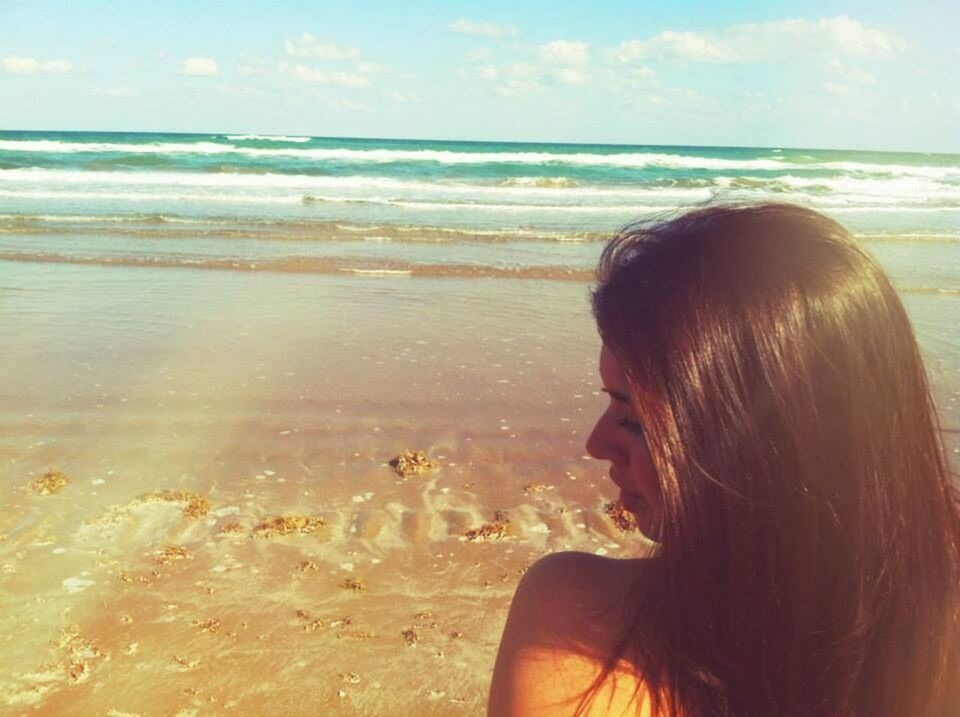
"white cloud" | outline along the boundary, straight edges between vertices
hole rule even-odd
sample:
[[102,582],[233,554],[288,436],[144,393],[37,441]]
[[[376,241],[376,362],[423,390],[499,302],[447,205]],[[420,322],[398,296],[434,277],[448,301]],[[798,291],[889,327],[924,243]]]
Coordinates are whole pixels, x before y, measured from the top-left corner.
[[845,82],[863,86],[876,84],[876,79],[874,75],[867,71],[858,68],[850,67],[837,60],[834,60],[829,63],[829,68],[837,77]]
[[466,58],[467,62],[481,62],[491,59],[492,55],[488,48],[477,48],[467,53]]
[[182,73],[189,76],[215,76],[219,74],[219,70],[217,62],[213,58],[199,57],[191,57],[185,59],[182,64]]
[[365,76],[344,72],[335,72],[331,74],[331,82],[334,84],[349,87],[364,87],[370,85],[370,80]]
[[734,62],[739,60],[738,53],[722,41],[714,40],[701,33],[689,32],[676,32],[667,30],[646,41],[633,40],[625,41],[618,47],[617,58],[622,64],[639,59],[675,59],[706,62]]
[[[466,76],[478,76],[484,80],[497,83],[495,91],[504,96],[513,97],[532,93],[551,83],[578,85],[586,84],[592,78],[584,65],[576,67],[551,65],[532,62],[517,62],[500,68],[491,64],[479,66],[477,73],[470,73]],[[568,62],[575,61],[579,64],[583,58],[578,48],[561,47],[558,51],[559,61]],[[582,45],[586,48],[585,43],[563,43],[567,45]]]
[[827,54],[847,56],[888,57],[902,52],[907,44],[896,34],[867,26],[845,14],[834,17],[815,20],[791,19],[736,25],[715,33],[665,31],[649,39],[625,41],[614,50],[613,58],[622,64],[649,59],[718,63],[734,63]]
[[556,40],[541,46],[538,51],[538,56],[541,62],[550,65],[556,65],[570,67],[581,67],[589,63],[589,47],[588,43],[560,40]]
[[268,95],[263,90],[253,87],[241,85],[233,85],[221,84],[216,86],[216,91],[220,94],[244,99],[255,98],[261,98]]
[[329,72],[316,68],[297,63],[279,62],[276,68],[283,74],[289,77],[302,82],[321,84],[331,84],[349,87],[364,87],[370,85],[370,80],[365,76],[347,72]]
[[371,107],[362,103],[347,99],[338,98],[329,101],[327,105],[334,109],[351,112],[367,112],[371,111]]
[[512,64],[509,68],[509,72],[518,78],[529,79],[537,78],[542,73],[542,69],[538,66],[530,63],[521,62]]
[[[841,15],[837,17],[819,20],[817,24],[817,31],[831,44],[844,49],[847,54],[873,56],[885,56],[897,53],[905,49],[905,42],[898,36],[875,29],[868,28],[858,21],[846,15]],[[791,21],[797,23],[803,23],[803,21]],[[804,31],[810,32],[805,27]]]
[[384,69],[383,66],[376,63],[368,62],[358,62],[355,68],[357,72],[364,73],[373,73],[381,71]]
[[63,59],[58,59],[42,61],[34,58],[11,56],[3,58],[2,63],[4,71],[10,74],[26,75],[39,74],[62,74],[74,71],[74,67],[71,61]]
[[633,78],[642,80],[651,81],[651,82],[656,81],[657,77],[656,72],[650,68],[645,66],[640,66],[642,67],[630,68],[629,73]]
[[448,27],[457,32],[467,34],[498,38],[505,35],[512,36],[517,34],[516,28],[512,26],[506,26],[491,22],[477,22],[461,18],[450,24]]
[[585,72],[581,70],[572,68],[559,68],[552,73],[554,78],[560,82],[566,84],[586,84],[589,79],[589,75]]
[[128,98],[137,97],[139,94],[135,88],[127,87],[114,87],[110,88],[96,88],[91,91],[96,96],[114,98]]
[[354,59],[359,57],[359,51],[355,48],[342,47],[330,42],[322,42],[309,33],[304,33],[299,39],[287,39],[284,44],[287,54],[294,57],[331,60],[339,60]]
[[330,83],[330,74],[320,69],[309,67],[304,65],[285,62],[280,62],[277,67],[281,73],[299,81],[324,84]]
[[825,91],[830,94],[837,96],[848,96],[854,93],[853,87],[830,81],[826,81],[823,86]]
[[517,97],[530,94],[540,88],[539,85],[533,80],[514,78],[495,88],[497,92],[506,97]]

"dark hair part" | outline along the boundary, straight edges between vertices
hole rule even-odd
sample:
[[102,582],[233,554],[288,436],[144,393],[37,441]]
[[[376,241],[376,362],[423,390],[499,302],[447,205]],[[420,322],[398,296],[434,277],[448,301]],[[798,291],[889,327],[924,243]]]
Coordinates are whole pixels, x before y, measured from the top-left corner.
[[953,717],[960,714],[960,504],[950,481],[933,402],[916,340],[901,301],[883,271],[838,223],[812,210],[786,203],[755,206],[709,206],[661,223],[627,226],[607,245],[600,261],[592,305],[602,339],[622,363],[661,485],[662,515],[654,574],[635,588],[623,640],[596,688],[620,658],[633,662],[658,714],[763,717],[790,715]]

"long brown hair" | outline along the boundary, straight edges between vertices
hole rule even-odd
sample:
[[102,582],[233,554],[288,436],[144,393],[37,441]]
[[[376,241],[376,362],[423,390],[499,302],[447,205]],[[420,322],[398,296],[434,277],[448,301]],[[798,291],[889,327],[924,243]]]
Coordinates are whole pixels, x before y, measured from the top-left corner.
[[950,479],[928,382],[911,325],[893,286],[876,263],[837,222],[806,208],[784,204],[704,207],[669,221],[626,227],[607,245],[600,261],[592,305],[602,338],[623,365],[660,484],[662,517],[653,574],[634,590],[622,642],[607,667],[626,657],[635,665],[658,714],[753,717],[789,715],[956,717],[960,712],[960,501]]

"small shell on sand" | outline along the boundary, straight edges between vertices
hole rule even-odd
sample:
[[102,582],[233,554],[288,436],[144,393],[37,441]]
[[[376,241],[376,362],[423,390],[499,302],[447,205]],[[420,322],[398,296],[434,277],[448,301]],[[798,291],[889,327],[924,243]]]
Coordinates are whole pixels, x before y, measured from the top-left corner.
[[413,451],[408,449],[399,455],[393,458],[389,463],[390,467],[399,475],[403,477],[407,477],[411,475],[419,475],[437,468],[437,464],[426,456],[423,451]]
[[32,488],[40,495],[50,495],[57,492],[66,485],[69,481],[65,475],[61,471],[51,468],[31,483]]
[[279,535],[302,534],[311,534],[326,526],[326,521],[318,516],[294,516],[278,516],[260,523],[252,529],[256,537],[273,537]]
[[177,655],[173,655],[173,660],[185,670],[189,670],[194,668],[198,666],[200,661],[198,660],[191,660]]
[[91,586],[96,584],[96,581],[80,577],[68,577],[61,582],[67,592],[73,594],[82,592]]

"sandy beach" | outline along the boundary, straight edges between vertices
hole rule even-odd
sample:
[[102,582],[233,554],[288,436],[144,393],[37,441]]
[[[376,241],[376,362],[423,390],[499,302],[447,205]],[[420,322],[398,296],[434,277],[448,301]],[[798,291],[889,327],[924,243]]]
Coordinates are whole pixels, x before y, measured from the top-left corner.
[[[216,715],[482,715],[493,662],[512,593],[526,568],[549,551],[578,550],[619,558],[643,555],[649,544],[606,514],[615,493],[604,466],[586,456],[582,444],[605,403],[595,369],[599,345],[589,308],[589,280],[606,232],[649,207],[680,206],[732,186],[740,200],[781,198],[788,179],[847,223],[894,277],[913,320],[929,367],[951,460],[960,455],[960,283],[954,264],[958,235],[953,158],[726,148],[689,149],[490,145],[420,142],[303,140],[131,135],[22,137],[15,133],[1,148],[0,203],[0,467],[0,714],[189,717]],[[421,452],[430,468],[403,476],[389,462],[406,451]],[[924,181],[936,207],[888,174]]]
[[[509,599],[524,569],[546,552],[571,548],[615,556],[637,555],[646,546],[637,534],[619,530],[603,508],[614,497],[603,467],[585,456],[581,445],[602,402],[594,372],[596,342],[584,283],[484,280],[310,277],[298,282],[276,274],[223,274],[180,269],[157,280],[147,270],[31,265],[3,276],[7,294],[23,311],[5,315],[8,352],[21,360],[5,363],[2,457],[7,475],[0,541],[3,630],[0,694],[10,714],[85,715],[351,714],[364,715],[480,714]],[[405,449],[420,449],[437,465],[421,474],[401,477],[388,462]],[[96,283],[101,307],[51,297],[60,284]],[[54,466],[69,482],[45,496],[32,483]],[[956,389],[945,397],[945,423],[956,423]],[[30,313],[43,305],[45,322]]]
[[[298,283],[283,275],[223,275],[183,269],[156,282],[141,269],[72,268],[31,265],[17,269],[23,313],[5,316],[19,361],[5,364],[3,461],[8,475],[0,543],[4,645],[0,694],[11,714],[477,714],[482,712],[492,663],[511,594],[524,570],[539,556],[560,548],[632,556],[645,545],[638,535],[620,531],[603,509],[614,496],[602,466],[584,456],[582,442],[601,403],[594,368],[596,345],[583,282],[421,280],[313,277]],[[95,282],[104,307],[48,301],[68,272],[76,280]],[[405,449],[421,449],[436,465],[420,475],[401,476],[387,463]],[[27,334],[8,324],[30,320],[30,291],[47,306],[47,324]],[[68,483],[44,496],[32,483],[54,466]]]

